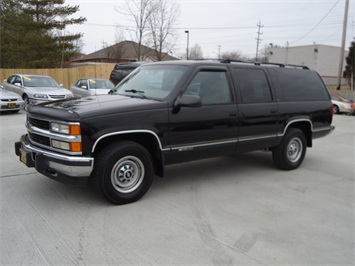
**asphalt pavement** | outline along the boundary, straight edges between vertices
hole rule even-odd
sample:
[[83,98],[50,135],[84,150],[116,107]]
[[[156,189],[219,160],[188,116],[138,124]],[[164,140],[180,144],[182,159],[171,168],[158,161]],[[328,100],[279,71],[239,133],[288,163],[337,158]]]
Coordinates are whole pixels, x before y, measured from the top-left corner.
[[0,212],[0,265],[224,265],[355,265],[355,233],[355,199],[355,117],[335,114],[333,124],[337,127],[331,135],[314,141],[313,148],[308,149],[305,160],[300,168],[289,172],[275,169],[270,152],[258,152],[187,163],[167,167],[165,178],[156,178],[147,194],[139,201],[130,205],[116,206],[108,203],[91,188],[67,186],[52,180],[21,164],[14,153],[14,144],[25,131],[25,111],[15,114],[0,114]]

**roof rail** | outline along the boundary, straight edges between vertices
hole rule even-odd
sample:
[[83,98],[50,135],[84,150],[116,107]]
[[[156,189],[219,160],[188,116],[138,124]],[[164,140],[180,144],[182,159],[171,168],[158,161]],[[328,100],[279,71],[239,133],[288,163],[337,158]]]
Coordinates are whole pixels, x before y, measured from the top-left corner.
[[265,66],[289,68],[293,68],[306,69],[310,69],[306,66],[289,64],[273,63],[256,62],[252,61],[249,62],[247,61],[233,60],[227,59],[225,60],[221,60],[220,63],[230,63],[245,64],[249,64],[259,66]]

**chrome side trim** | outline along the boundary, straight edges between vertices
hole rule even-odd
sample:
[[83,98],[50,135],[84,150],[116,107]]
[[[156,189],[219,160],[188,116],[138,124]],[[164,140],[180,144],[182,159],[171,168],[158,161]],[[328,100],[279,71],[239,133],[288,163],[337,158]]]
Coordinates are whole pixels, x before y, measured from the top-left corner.
[[309,123],[311,127],[311,131],[313,134],[313,132],[330,131],[330,133],[333,129],[333,127],[331,125],[317,128],[315,130],[312,121],[309,119],[295,119],[297,120],[293,120],[288,123],[287,124],[283,132],[284,133],[278,133],[277,136],[279,137],[283,137],[285,134],[289,126],[294,123],[299,122],[309,122]]
[[92,153],[93,153],[98,143],[104,138],[111,136],[126,134],[139,133],[148,133],[153,135],[156,139],[159,145],[160,150],[163,151],[167,151],[171,149],[169,148],[163,148],[159,138],[157,134],[154,132],[150,130],[129,130],[125,131],[122,131],[109,133],[102,136],[96,140],[94,144],[92,149]]
[[287,123],[286,127],[285,127],[283,132],[281,133],[277,133],[278,138],[279,137],[283,137],[285,134],[289,126],[294,123],[299,122],[309,122],[311,127],[311,131],[313,132],[313,125],[310,119],[295,119],[297,120],[293,120]]
[[195,148],[210,146],[220,145],[233,143],[237,143],[239,141],[236,139],[229,139],[231,140],[227,140],[215,142],[202,143],[189,145],[181,146],[173,146],[172,145],[171,150],[176,151],[182,151],[191,150]]
[[239,138],[239,142],[249,141],[263,139],[272,138],[276,138],[279,136],[276,134],[274,135],[268,135],[253,137],[245,137]]
[[322,127],[315,129],[312,130],[312,132],[316,132],[327,131],[332,131],[333,129],[333,127],[332,126],[328,126],[326,127]]

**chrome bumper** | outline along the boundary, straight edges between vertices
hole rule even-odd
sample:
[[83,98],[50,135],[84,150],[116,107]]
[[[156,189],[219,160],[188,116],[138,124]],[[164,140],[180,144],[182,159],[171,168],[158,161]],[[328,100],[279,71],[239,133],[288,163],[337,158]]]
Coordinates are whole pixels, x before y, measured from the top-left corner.
[[27,135],[22,135],[20,141],[15,143],[15,153],[24,164],[29,167],[34,167],[37,171],[46,176],[63,183],[78,185],[86,184],[93,169],[94,162],[94,158],[90,157],[68,156],[44,150],[33,146],[28,142]]

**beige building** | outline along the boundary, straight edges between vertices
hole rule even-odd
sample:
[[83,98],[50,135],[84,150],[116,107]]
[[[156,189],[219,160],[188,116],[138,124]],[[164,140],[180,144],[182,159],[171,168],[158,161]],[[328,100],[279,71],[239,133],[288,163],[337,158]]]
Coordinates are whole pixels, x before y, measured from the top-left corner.
[[[340,47],[326,45],[316,44],[311,45],[300,46],[286,47],[282,47],[270,45],[268,52],[268,58],[269,62],[279,63],[284,64],[288,64],[303,65],[317,71],[322,77],[324,81],[327,85],[336,85],[337,83],[338,70],[339,64],[339,60],[341,49]],[[346,63],[345,59],[348,55],[348,51],[345,51],[344,61],[343,66],[344,71]],[[346,84],[346,81],[343,77],[342,84]]]

